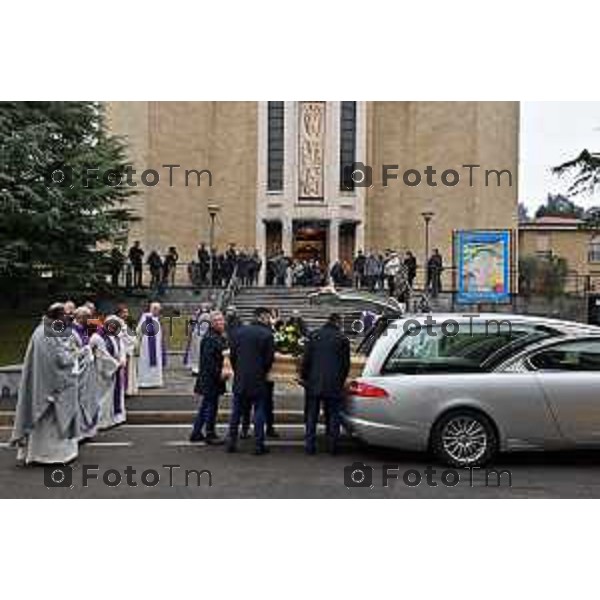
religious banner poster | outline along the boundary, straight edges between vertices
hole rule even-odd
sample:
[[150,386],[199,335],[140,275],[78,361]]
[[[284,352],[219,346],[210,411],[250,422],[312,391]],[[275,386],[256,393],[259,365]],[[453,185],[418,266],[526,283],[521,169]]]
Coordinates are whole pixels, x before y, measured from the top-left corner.
[[457,289],[455,301],[460,304],[495,303],[505,303],[510,302],[511,285],[511,230],[463,230],[455,232],[455,264],[457,268]]
[[324,193],[323,172],[325,125],[325,102],[299,102],[299,158],[298,165],[299,199],[323,199]]

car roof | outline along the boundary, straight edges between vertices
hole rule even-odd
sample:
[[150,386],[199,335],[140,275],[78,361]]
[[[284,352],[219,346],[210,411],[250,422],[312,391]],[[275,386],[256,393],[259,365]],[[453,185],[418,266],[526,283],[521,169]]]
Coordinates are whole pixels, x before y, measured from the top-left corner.
[[486,320],[499,322],[503,320],[512,322],[525,323],[554,330],[560,335],[569,338],[600,336],[600,327],[576,322],[529,315],[522,315],[510,313],[422,313],[418,314],[406,314],[403,318],[390,321],[374,343],[366,361],[363,376],[376,375],[379,371],[383,362],[392,348],[405,333],[405,324],[412,319],[424,326],[433,325],[432,321],[428,321],[428,317],[434,320],[436,325],[446,321],[453,320],[457,322],[467,322],[471,319],[481,322]]
[[511,321],[549,327],[566,332],[570,330],[577,331],[584,331],[592,333],[600,333],[600,327],[590,324],[541,316],[510,313],[458,313],[425,313],[405,314],[402,318],[391,321],[388,326],[393,324],[397,325],[410,320],[415,320],[421,324],[431,324],[430,318],[434,320],[436,324],[452,320],[459,322],[470,322],[471,319],[475,321]]

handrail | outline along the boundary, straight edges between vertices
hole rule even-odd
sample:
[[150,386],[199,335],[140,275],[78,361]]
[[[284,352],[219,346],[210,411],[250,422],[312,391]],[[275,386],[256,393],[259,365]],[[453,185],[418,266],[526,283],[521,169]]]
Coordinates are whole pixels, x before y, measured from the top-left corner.
[[217,303],[218,310],[223,311],[231,304],[236,295],[239,290],[239,279],[237,275],[238,266],[236,263],[227,286],[220,291]]

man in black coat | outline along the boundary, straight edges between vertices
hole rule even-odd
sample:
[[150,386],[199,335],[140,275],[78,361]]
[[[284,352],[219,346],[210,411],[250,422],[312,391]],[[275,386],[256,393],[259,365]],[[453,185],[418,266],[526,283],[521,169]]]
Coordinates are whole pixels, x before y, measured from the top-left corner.
[[407,270],[407,276],[408,284],[411,290],[413,289],[414,281],[416,277],[417,271],[417,262],[415,257],[411,251],[407,251],[405,255],[404,264]]
[[436,298],[442,289],[441,278],[441,274],[443,270],[443,259],[437,248],[435,248],[427,263],[427,281],[426,290],[430,293],[433,298]]
[[129,250],[128,257],[133,267],[133,271],[134,277],[133,286],[136,288],[142,288],[142,272],[143,260],[144,252],[140,245],[140,242],[136,240],[133,245]]
[[354,282],[354,286],[359,289],[365,284],[365,267],[366,257],[360,249],[357,255],[354,260],[353,265]]
[[237,328],[233,337],[230,341],[230,360],[234,372],[233,393],[233,407],[229,427],[227,449],[230,453],[236,450],[239,426],[244,407],[254,406],[254,427],[256,443],[256,455],[264,454],[267,450],[265,446],[265,426],[269,395],[268,375],[273,363],[275,350],[274,338],[270,323],[272,317],[268,308],[258,308],[255,312],[255,321],[248,325],[243,325]]
[[335,455],[340,431],[340,416],[344,393],[344,385],[350,369],[350,346],[348,338],[341,332],[341,317],[337,314],[332,314],[325,325],[311,335],[305,347],[301,370],[301,378],[306,391],[306,406],[305,413],[306,423],[305,450],[307,454],[316,454],[316,431],[321,404],[323,404],[325,414],[329,451]]
[[[220,441],[215,432],[215,427],[218,410],[219,397],[225,392],[225,382],[222,375],[223,361],[223,352],[226,346],[226,341],[223,334],[225,329],[225,322],[222,312],[214,311],[210,316],[210,328],[202,339],[200,350],[200,366],[194,390],[195,393],[202,396],[202,401],[195,419],[190,441],[194,442],[205,441],[211,445]],[[206,427],[206,434],[202,431]]]

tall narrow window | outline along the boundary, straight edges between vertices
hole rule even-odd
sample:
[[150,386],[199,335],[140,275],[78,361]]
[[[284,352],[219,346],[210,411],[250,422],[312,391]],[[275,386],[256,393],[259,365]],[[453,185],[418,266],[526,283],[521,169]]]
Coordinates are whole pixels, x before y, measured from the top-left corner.
[[284,102],[280,101],[270,102],[268,104],[268,191],[283,191],[284,158]]
[[600,235],[594,235],[591,239],[589,243],[588,250],[588,262],[600,262]]
[[354,190],[354,182],[351,175],[355,161],[356,135],[356,102],[341,101],[340,120],[340,190]]

